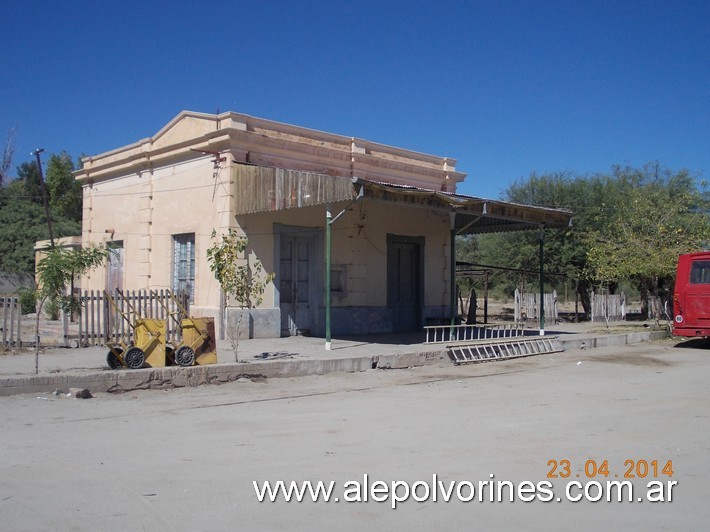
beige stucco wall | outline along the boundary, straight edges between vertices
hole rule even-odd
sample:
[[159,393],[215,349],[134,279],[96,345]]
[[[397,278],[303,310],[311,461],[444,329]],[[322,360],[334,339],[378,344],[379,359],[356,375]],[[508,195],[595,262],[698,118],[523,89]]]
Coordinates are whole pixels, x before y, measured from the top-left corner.
[[[346,294],[342,297],[333,297],[332,306],[387,306],[387,234],[424,238],[424,306],[444,306],[449,304],[449,214],[430,209],[401,206],[368,200],[361,200],[350,207],[332,226],[332,265],[346,265]],[[277,271],[274,256],[274,225],[279,224],[309,228],[324,233],[326,214],[325,205],[305,208],[239,216],[236,221],[249,239],[249,253],[261,261],[266,271],[272,272]],[[276,283],[269,286],[264,299],[264,306],[275,306],[275,289],[279,282],[276,278]],[[349,203],[343,202],[332,205],[332,215],[337,216]]]
[[[131,290],[172,288],[173,234],[195,233],[195,300],[192,308],[194,315],[218,316],[220,297],[219,287],[206,260],[206,252],[211,244],[212,230],[222,231],[229,223],[230,202],[232,197],[228,169],[220,170],[215,178],[212,158],[204,157],[199,159],[136,173],[84,186],[84,207],[82,235],[83,242],[106,243],[122,241],[124,249],[123,288]],[[106,270],[93,271],[85,280],[83,286],[89,289],[104,289],[106,281]]]
[[448,305],[449,231],[448,214],[439,213],[430,209],[409,207],[371,201],[365,201],[350,212],[345,219],[337,221],[349,226],[346,238],[342,238],[346,234],[339,235],[338,246],[349,259],[349,291],[352,290],[355,301],[347,304],[358,305],[363,298],[366,306],[385,306],[387,302],[387,235],[392,234],[400,236],[424,237],[424,262],[422,274],[424,278],[424,306]]

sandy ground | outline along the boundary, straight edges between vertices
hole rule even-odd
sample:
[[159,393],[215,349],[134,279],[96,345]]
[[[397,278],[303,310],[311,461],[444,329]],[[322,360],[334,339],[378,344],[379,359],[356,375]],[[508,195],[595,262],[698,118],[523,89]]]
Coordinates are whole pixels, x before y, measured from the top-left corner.
[[[236,383],[191,389],[106,395],[84,400],[48,395],[0,396],[0,514],[4,530],[443,530],[634,530],[701,530],[707,525],[706,479],[710,470],[710,425],[708,421],[710,361],[707,348],[679,348],[670,340],[612,348],[572,351],[510,361],[458,367],[444,364],[430,367]],[[402,502],[395,511],[389,502],[258,502],[252,481],[336,480],[335,494],[343,498],[345,481],[362,481],[365,473],[372,480],[432,481],[432,474],[445,481],[511,480],[550,481],[562,501],[504,502]],[[566,482],[572,479],[606,481],[605,477],[585,478],[585,462],[607,460],[610,476],[623,476],[625,460],[673,461],[673,479],[659,473],[657,481],[676,481],[672,502],[568,502],[563,495]],[[551,460],[570,462],[570,479],[547,479]],[[644,493],[649,477],[635,480],[634,499]]]

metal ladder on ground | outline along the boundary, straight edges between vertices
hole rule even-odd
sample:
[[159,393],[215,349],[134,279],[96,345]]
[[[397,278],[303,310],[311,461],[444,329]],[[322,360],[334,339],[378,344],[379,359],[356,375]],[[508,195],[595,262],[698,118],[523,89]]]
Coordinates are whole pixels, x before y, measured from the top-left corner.
[[447,346],[451,357],[455,364],[485,362],[483,361],[499,360],[559,352],[563,350],[556,337],[542,338],[534,338],[519,338],[503,340],[450,345]]

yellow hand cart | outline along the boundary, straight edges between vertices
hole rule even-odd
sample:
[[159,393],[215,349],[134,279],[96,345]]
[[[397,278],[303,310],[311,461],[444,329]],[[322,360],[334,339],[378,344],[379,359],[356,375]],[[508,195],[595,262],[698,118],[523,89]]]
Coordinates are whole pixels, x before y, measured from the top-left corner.
[[[166,363],[166,320],[147,318],[138,318],[133,324],[118,306],[111,295],[106,292],[106,296],[115,309],[134,331],[133,345],[128,344],[125,340],[115,338],[107,344],[109,351],[107,355],[107,364],[112,369],[126,368],[137,369],[144,367],[164,367]],[[128,300],[124,298],[124,302],[133,310]]]
[[169,293],[179,311],[172,313],[161,299],[161,303],[170,317],[180,326],[182,340],[178,342],[168,341],[166,345],[166,362],[185,367],[200,365],[213,364],[217,362],[217,354],[214,318],[208,317],[188,317],[188,313],[179,300]]

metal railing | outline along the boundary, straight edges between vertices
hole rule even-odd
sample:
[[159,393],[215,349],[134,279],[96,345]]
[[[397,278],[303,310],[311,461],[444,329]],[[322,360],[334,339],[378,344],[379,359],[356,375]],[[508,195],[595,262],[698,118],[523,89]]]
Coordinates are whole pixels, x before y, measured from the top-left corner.
[[425,333],[425,343],[467,342],[472,341],[520,337],[524,335],[524,324],[520,323],[512,323],[510,324],[488,325],[444,325],[428,326],[424,327]]

